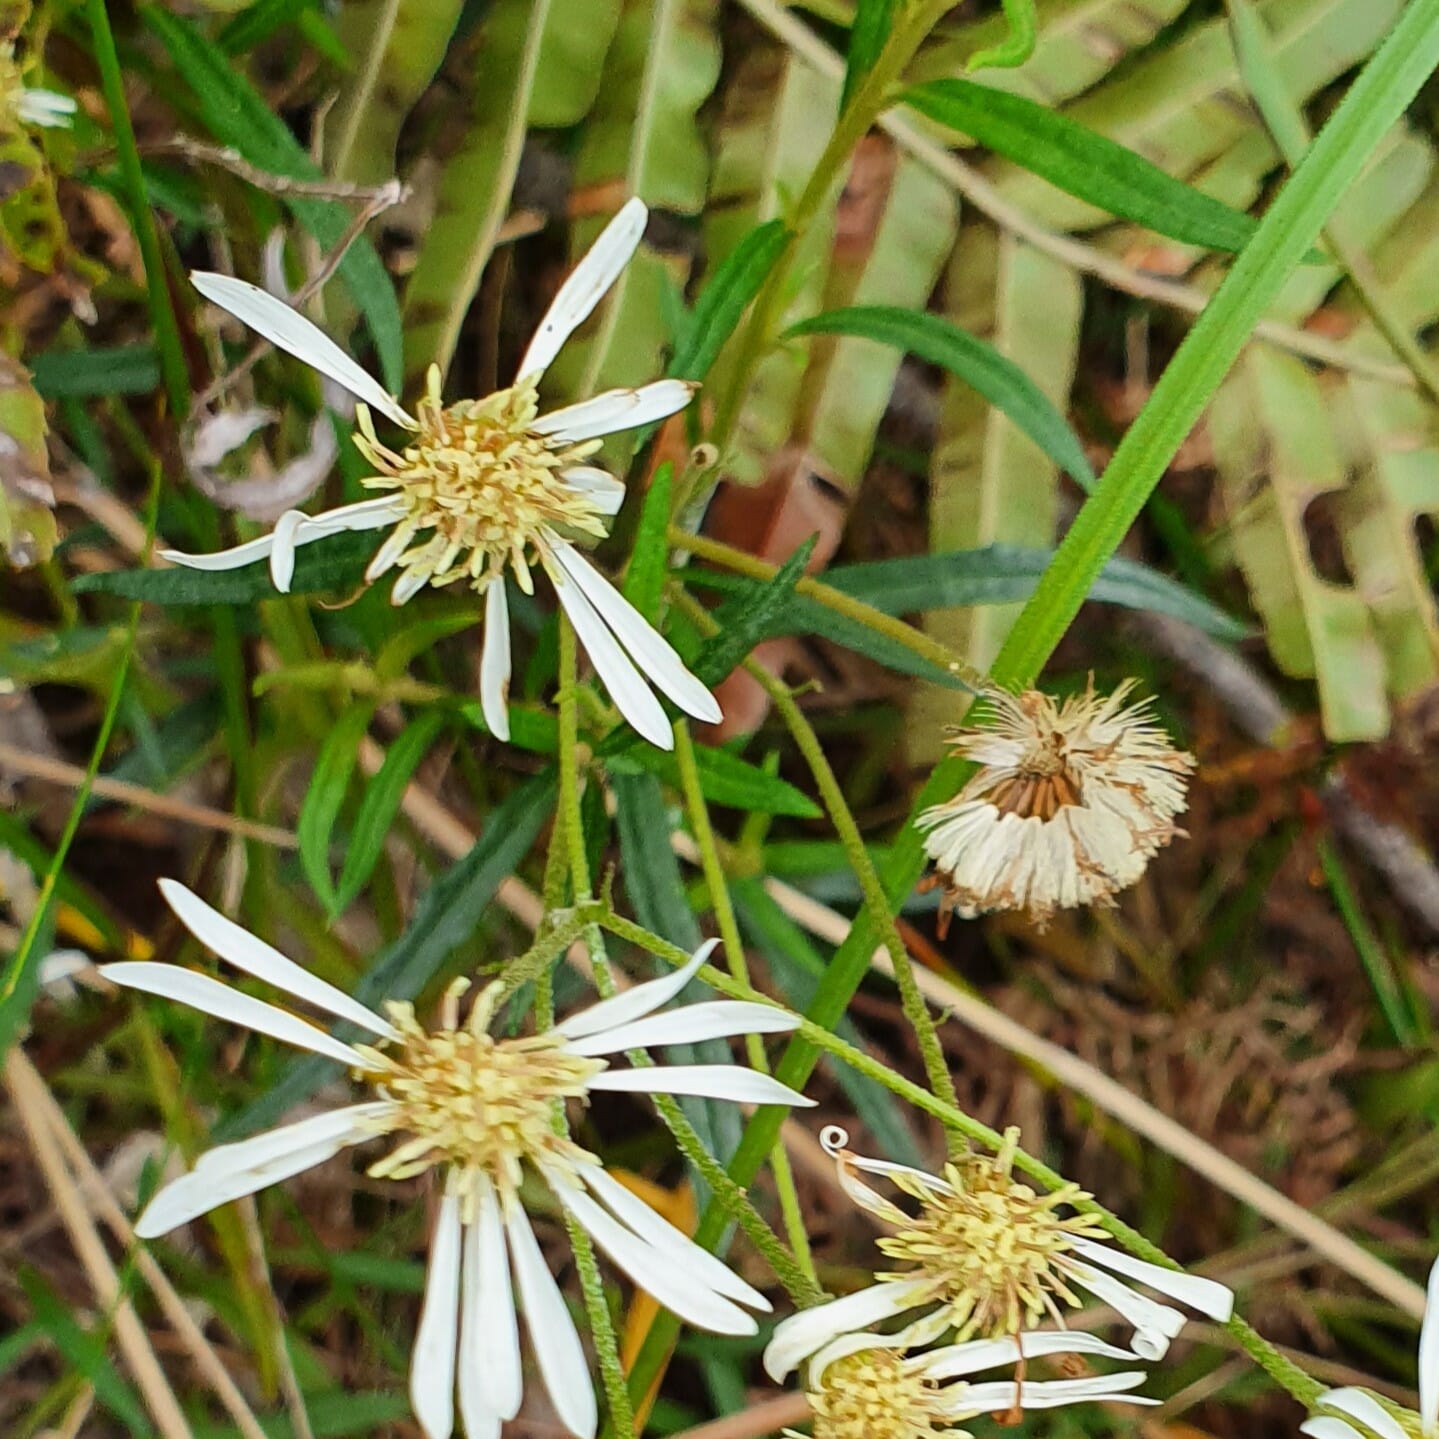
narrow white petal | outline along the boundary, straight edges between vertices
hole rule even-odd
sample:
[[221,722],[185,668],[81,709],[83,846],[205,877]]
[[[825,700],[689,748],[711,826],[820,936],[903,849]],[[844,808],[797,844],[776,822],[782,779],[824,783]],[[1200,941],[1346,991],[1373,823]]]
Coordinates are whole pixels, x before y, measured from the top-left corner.
[[383,387],[315,325],[290,306],[249,282],[210,272],[192,272],[191,281],[200,293],[238,318],[273,343],[343,386],[358,398],[407,429],[415,429],[415,423]]
[[406,603],[428,582],[430,575],[423,569],[410,569],[403,572],[397,579],[393,585],[390,598],[391,604],[397,607]]
[[1142,1371],[1126,1371],[1118,1373],[1074,1380],[1028,1381],[1016,1385],[1013,1381],[998,1381],[962,1387],[955,1397],[951,1418],[986,1413],[1003,1413],[1017,1405],[1024,1409],[1049,1409],[1075,1403],[1114,1401],[1143,1405],[1157,1405],[1159,1400],[1125,1392],[1144,1382],[1148,1376]]
[[270,558],[270,571],[272,582],[280,593],[289,593],[292,582],[295,560],[296,537],[307,518],[304,512],[296,509],[291,509],[284,512],[277,521],[272,532],[273,543]]
[[342,1108],[258,1134],[248,1139],[212,1149],[202,1156],[192,1171],[159,1190],[135,1224],[137,1236],[148,1239],[161,1235],[219,1206],[251,1194],[321,1163],[349,1145],[361,1142],[374,1133],[369,1122],[391,1108],[385,1101]]
[[597,1056],[669,1044],[696,1043],[704,1040],[751,1034],[784,1033],[793,1031],[800,1023],[798,1018],[775,1006],[741,1001],[714,1001],[654,1014],[632,1024],[615,1028],[568,1046],[573,1052],[588,1056]]
[[1317,1403],[1326,1407],[1335,1409],[1357,1421],[1382,1439],[1405,1439],[1405,1429],[1373,1396],[1358,1388],[1344,1387],[1327,1391],[1320,1395]]
[[196,554],[169,549],[159,550],[159,556],[170,562],[191,569],[210,572],[225,571],[244,567],[268,557],[273,545],[273,535],[266,535],[219,552]]
[[431,1240],[424,1301],[411,1362],[409,1387],[412,1406],[427,1439],[450,1439],[453,1430],[462,1260],[460,1203],[457,1195],[446,1194],[441,1202]]
[[506,1204],[505,1223],[511,1256],[524,1309],[526,1326],[545,1387],[561,1422],[579,1439],[593,1439],[597,1426],[597,1406],[583,1347],[563,1298],[549,1270],[524,1213],[517,1202]]
[[15,105],[16,113],[22,122],[38,128],[65,128],[70,126],[77,109],[77,102],[71,97],[50,90],[38,88],[20,88]]
[[[502,1421],[515,1418],[524,1396],[518,1324],[500,1203],[489,1180],[482,1175],[477,1220],[472,1229],[473,1254],[469,1259],[466,1283],[472,1286],[476,1316],[481,1324],[473,1333],[473,1343],[461,1337],[466,1368],[474,1368],[475,1383],[485,1396],[485,1403]],[[466,1375],[461,1371],[461,1398],[463,1407]]]
[[1072,1249],[1091,1262],[1145,1284],[1170,1298],[1180,1301],[1219,1322],[1226,1322],[1232,1316],[1234,1296],[1227,1287],[1213,1280],[1144,1261],[1116,1248],[1079,1236],[1073,1236]]
[[901,1280],[876,1284],[800,1312],[782,1321],[777,1327],[763,1355],[764,1369],[775,1382],[779,1383],[804,1360],[841,1335],[857,1331],[904,1312],[918,1303],[928,1283],[923,1280]]
[[1314,1439],[1367,1439],[1357,1429],[1337,1417],[1324,1415],[1311,1417],[1300,1424],[1300,1432]]
[[713,1291],[698,1277],[671,1263],[669,1257],[619,1222],[590,1197],[566,1181],[563,1176],[545,1174],[553,1193],[602,1249],[642,1289],[685,1321],[711,1332],[730,1335],[751,1335],[757,1332],[757,1320],[729,1300]]
[[1439,1430],[1439,1260],[1435,1260],[1428,1277],[1426,1305],[1420,1333],[1418,1352],[1418,1382],[1422,1431],[1427,1437]]
[[714,1290],[750,1307],[768,1312],[772,1307],[766,1297],[736,1274],[717,1256],[703,1249],[598,1165],[586,1165],[580,1171],[582,1180],[616,1216],[657,1250],[664,1252],[672,1262]]
[[635,389],[616,389],[538,417],[529,427],[532,433],[550,437],[556,444],[571,444],[633,429],[663,419],[687,406],[696,388],[690,381],[659,380]]
[[182,1003],[216,1017],[245,1026],[254,1031],[325,1056],[350,1067],[362,1067],[364,1062],[358,1052],[305,1020],[227,986],[203,974],[173,965],[148,960],[101,965],[97,971],[112,982]]
[[1134,1327],[1132,1346],[1135,1353],[1147,1361],[1156,1361],[1166,1355],[1170,1343],[1181,1331],[1186,1321],[1182,1312],[1160,1304],[1135,1290],[1112,1274],[1074,1260],[1067,1260],[1059,1266]]
[[394,1027],[354,999],[307,970],[217,911],[184,885],[164,877],[158,883],[163,897],[189,932],[227,963],[339,1018],[345,1019],[377,1036],[392,1039],[397,1037]]
[[685,965],[657,979],[636,985],[622,993],[581,1010],[556,1026],[556,1032],[572,1040],[627,1024],[653,1012],[680,994],[699,969],[707,962],[719,943],[718,939],[709,939],[700,946]]
[[579,639],[622,715],[639,734],[660,749],[671,750],[674,742],[670,723],[654,694],[579,586],[556,564],[546,562],[546,567],[556,588],[557,595]]
[[1057,1354],[1082,1354],[1122,1360],[1132,1360],[1137,1357],[1130,1351],[1108,1343],[1098,1336],[1082,1331],[1062,1330],[1025,1332],[1019,1340],[1011,1337],[970,1341],[937,1349],[924,1356],[923,1366],[926,1376],[934,1380],[950,1379],[1027,1359]]
[[677,653],[620,593],[569,544],[555,545],[555,558],[586,595],[604,622],[638,664],[651,682],[687,713],[710,723],[718,722],[722,717],[721,707],[704,684],[688,671]]
[[[483,1283],[480,1224],[465,1226],[460,1293],[460,1331],[458,1357],[459,1407],[466,1439],[498,1439],[503,1421],[499,1412],[498,1397],[486,1381],[485,1368],[491,1343],[502,1331],[503,1316],[489,1311]],[[502,1248],[500,1261],[507,1265]],[[513,1328],[514,1315],[511,1307],[510,1320]]]
[[481,709],[487,725],[494,736],[503,741],[509,741],[508,694],[511,676],[511,657],[507,595],[503,576],[490,581],[486,591],[486,609],[483,632],[480,684]]
[[911,1179],[930,1191],[940,1194],[954,1194],[954,1188],[945,1180],[926,1171],[901,1163],[882,1160],[850,1153],[846,1158],[847,1164],[864,1172],[896,1179],[902,1176]]
[[590,1091],[633,1092],[699,1096],[741,1103],[788,1105],[798,1107],[812,1107],[816,1102],[770,1077],[739,1065],[664,1065],[645,1069],[607,1070],[589,1080]]
[[576,466],[561,472],[561,477],[571,488],[588,496],[602,514],[609,516],[616,514],[622,506],[626,491],[623,483],[607,471],[596,467]]
[[296,544],[304,544],[342,532],[360,532],[384,527],[400,520],[406,513],[403,503],[393,496],[386,495],[337,507],[314,516],[306,516],[296,535]]
[[626,266],[643,236],[649,213],[643,201],[635,196],[619,210],[561,286],[542,319],[518,368],[519,377],[543,374],[570,335],[586,319]]

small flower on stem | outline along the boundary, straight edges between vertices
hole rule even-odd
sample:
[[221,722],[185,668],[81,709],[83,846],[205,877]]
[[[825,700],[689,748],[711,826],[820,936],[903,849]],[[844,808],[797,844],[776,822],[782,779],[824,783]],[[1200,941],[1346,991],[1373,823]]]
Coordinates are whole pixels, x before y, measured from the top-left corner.
[[19,66],[14,59],[13,43],[0,43],[0,121],[8,115],[20,124],[38,128],[66,128],[71,125],[77,106],[73,98],[47,89],[24,86]]
[[[542,415],[536,387],[566,339],[585,320],[627,264],[643,234],[648,212],[642,201],[633,198],[617,214],[558,292],[521,361],[515,385],[485,398],[444,405],[438,366],[430,366],[424,395],[411,416],[384,388],[305,317],[264,290],[229,276],[199,272],[191,280],[203,295],[358,398],[356,445],[377,473],[362,482],[378,496],[310,517],[297,509],[283,513],[271,534],[216,554],[198,555],[165,550],[165,558],[190,568],[225,571],[268,557],[273,583],[283,593],[291,588],[297,547],[343,531],[390,530],[365,571],[370,583],[396,569],[390,600],[402,605],[426,585],[469,584],[486,601],[479,691],[486,724],[501,740],[509,737],[507,706],[511,669],[506,573],[527,593],[533,593],[533,565],[543,568],[586,651],[627,722],[659,748],[673,748],[672,730],[654,690],[700,721],[717,722],[722,712],[708,689],[689,672],[673,648],[583,556],[574,541],[601,539],[625,495],[623,482],[591,463],[603,437],[650,424],[686,407],[695,386],[667,378],[634,389],[614,390]],[[375,411],[406,432],[403,442],[385,444],[375,427]]]
[[596,1432],[596,1404],[582,1343],[526,1216],[520,1185],[527,1174],[543,1183],[555,1201],[635,1283],[682,1318],[712,1332],[745,1336],[757,1331],[750,1309],[770,1309],[764,1297],[617,1182],[559,1121],[566,1103],[606,1091],[702,1096],[741,1103],[807,1105],[802,1095],[740,1064],[612,1068],[608,1055],[656,1046],[749,1034],[789,1032],[798,1020],[777,1006],[720,1000],[661,1012],[706,961],[714,942],[701,948],[685,967],[580,1011],[545,1033],[496,1040],[487,1031],[500,988],[482,990],[463,1024],[458,1013],[463,982],[450,987],[438,1027],[422,1028],[409,1004],[392,1002],[379,1014],[331,986],[212,909],[182,885],[162,880],[163,896],[189,931],[232,966],[373,1037],[371,1042],[348,1044],[304,1018],[192,970],[163,963],[121,962],[100,969],[113,982],[173,1000],[347,1065],[369,1098],[208,1151],[191,1172],[161,1189],[135,1224],[140,1238],[156,1237],[219,1206],[310,1169],[349,1147],[387,1138],[393,1144],[367,1171],[376,1178],[405,1179],[435,1168],[443,1182],[431,1243],[426,1292],[411,1368],[411,1398],[426,1439],[447,1439],[454,1427],[455,1397],[470,1439],[495,1434],[521,1407],[522,1383],[516,1292],[541,1375],[564,1428],[583,1439]]
[[1140,877],[1152,857],[1178,833],[1173,818],[1185,809],[1187,778],[1196,764],[1192,756],[1175,748],[1150,714],[1150,701],[1124,704],[1135,683],[1127,680],[1106,698],[1096,695],[1091,682],[1083,694],[1057,701],[1039,691],[986,693],[991,723],[955,730],[950,741],[956,752],[981,766],[954,798],[926,809],[917,820],[936,873],[932,883],[942,887],[941,932],[952,910],[967,918],[995,910],[1020,910],[1042,926],[1056,909],[1108,902]]

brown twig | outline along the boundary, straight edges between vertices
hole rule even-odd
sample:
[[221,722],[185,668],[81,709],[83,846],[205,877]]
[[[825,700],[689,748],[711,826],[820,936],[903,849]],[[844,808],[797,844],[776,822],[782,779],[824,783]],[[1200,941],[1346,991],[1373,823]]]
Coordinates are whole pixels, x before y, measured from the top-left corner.
[[138,148],[144,155],[177,155],[196,164],[210,165],[226,170],[258,189],[277,196],[311,197],[336,201],[358,200],[368,204],[377,201],[396,182],[392,180],[378,186],[365,185],[331,179],[309,180],[271,173],[250,163],[236,149],[204,143],[182,134],[168,139],[141,144]]
[[672,1439],[759,1439],[791,1425],[805,1422],[810,1416],[810,1406],[804,1394],[787,1394],[749,1407],[742,1411],[680,1432]]

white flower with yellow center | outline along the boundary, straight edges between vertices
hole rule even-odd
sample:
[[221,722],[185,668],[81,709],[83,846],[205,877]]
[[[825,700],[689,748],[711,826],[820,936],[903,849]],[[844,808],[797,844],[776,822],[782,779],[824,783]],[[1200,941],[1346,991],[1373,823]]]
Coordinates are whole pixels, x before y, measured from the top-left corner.
[[350,1146],[385,1138],[397,1141],[367,1172],[399,1180],[437,1167],[444,1186],[431,1241],[426,1292],[411,1368],[411,1400],[427,1439],[445,1439],[453,1432],[456,1398],[469,1439],[487,1439],[520,1410],[522,1378],[516,1292],[542,1379],[564,1427],[584,1439],[596,1433],[596,1403],[581,1340],[523,1209],[519,1187],[526,1172],[542,1182],[558,1204],[637,1285],[691,1324],[722,1334],[753,1335],[757,1321],[743,1308],[769,1310],[764,1297],[607,1174],[599,1160],[573,1140],[562,1122],[564,1103],[607,1091],[693,1095],[743,1103],[805,1105],[811,1102],[771,1078],[738,1064],[611,1068],[607,1056],[666,1044],[793,1030],[798,1020],[777,1006],[721,1000],[656,1012],[683,989],[711,952],[707,944],[682,969],[584,1009],[546,1032],[526,1038],[495,1039],[487,1031],[499,989],[483,990],[463,1026],[458,1014],[461,986],[451,987],[438,1028],[422,1029],[408,1004],[390,1003],[384,1017],[328,984],[215,911],[182,885],[162,880],[164,897],[189,931],[231,965],[372,1036],[375,1042],[349,1044],[299,1016],[188,969],[158,962],[124,962],[103,966],[101,974],[119,984],[170,999],[340,1062],[372,1093],[367,1100],[212,1149],[156,1195],[135,1225],[141,1238],[156,1237],[204,1213],[320,1164]]
[[[1233,1294],[1215,1281],[1141,1261],[1096,1240],[1104,1231],[1085,1215],[1059,1212],[1086,1196],[1074,1185],[1043,1195],[1011,1174],[1019,1133],[1010,1129],[998,1155],[970,1154],[946,1166],[943,1178],[900,1164],[860,1156],[847,1149],[847,1132],[831,1125],[821,1133],[821,1143],[836,1160],[840,1184],[855,1202],[893,1231],[878,1241],[881,1251],[909,1267],[876,1275],[876,1284],[797,1314],[779,1324],[765,1354],[766,1369],[777,1379],[842,1336],[854,1336],[902,1315],[916,1316],[890,1340],[868,1334],[868,1343],[914,1348],[933,1343],[949,1332],[961,1348],[972,1339],[995,1341],[1021,1337],[1027,1353],[1036,1325],[1049,1321],[1063,1328],[1065,1309],[1081,1306],[1081,1290],[1112,1308],[1134,1328],[1131,1358],[1161,1359],[1186,1322],[1182,1313],[1141,1293],[1124,1280],[1136,1280],[1215,1319],[1226,1320],[1232,1312]],[[916,1204],[912,1215],[859,1178],[859,1172],[882,1176]]]
[[71,125],[77,106],[73,98],[47,89],[26,87],[14,59],[13,43],[0,44],[0,116],[8,111],[19,123],[37,128],[65,128]]
[[[1316,1413],[1300,1425],[1301,1431],[1315,1439],[1409,1439],[1439,1439],[1439,1261],[1435,1262],[1429,1274],[1425,1309],[1420,1332],[1417,1360],[1419,1401],[1418,1415],[1397,1416],[1364,1389],[1346,1387],[1324,1391],[1315,1402]],[[1366,1431],[1362,1433],[1349,1420],[1356,1420]]]
[[[435,365],[413,416],[308,319],[264,290],[229,276],[200,272],[191,276],[200,293],[347,390],[361,402],[355,444],[378,473],[362,482],[380,495],[311,517],[295,509],[283,514],[270,534],[219,553],[198,555],[166,550],[163,557],[192,569],[227,570],[268,558],[273,582],[281,593],[290,590],[297,547],[342,531],[391,530],[365,571],[368,582],[398,568],[390,599],[399,606],[424,586],[466,581],[486,598],[480,684],[485,722],[501,740],[509,737],[507,706],[511,661],[505,575],[510,572],[525,593],[533,593],[532,564],[539,562],[555,586],[560,603],[623,716],[643,736],[665,750],[673,746],[671,727],[653,690],[658,689],[687,714],[712,723],[722,718],[718,703],[664,639],[582,555],[572,540],[602,538],[624,498],[624,485],[589,462],[605,436],[651,424],[686,407],[694,390],[692,383],[669,379],[602,395],[541,415],[536,386],[567,338],[585,320],[627,264],[644,232],[648,211],[636,198],[622,208],[559,290],[520,363],[514,386],[481,399],[445,406]],[[405,444],[394,449],[379,439],[373,411],[407,432]]]
[[942,924],[952,909],[967,918],[995,910],[1021,910],[1042,925],[1056,909],[1106,902],[1140,877],[1152,856],[1178,833],[1173,818],[1185,809],[1187,778],[1196,764],[1192,756],[1175,748],[1150,714],[1151,701],[1125,706],[1135,681],[1125,681],[1109,697],[1096,696],[1091,682],[1083,694],[1057,701],[1039,691],[985,693],[990,723],[956,730],[949,740],[956,752],[982,766],[954,798],[924,810],[917,821],[943,893]]
[[987,1413],[1010,1418],[1027,1409],[1047,1409],[1075,1403],[1116,1401],[1148,1405],[1159,1401],[1127,1393],[1145,1380],[1144,1372],[1134,1370],[1079,1378],[1034,1381],[1019,1378],[973,1383],[968,1375],[1045,1356],[1082,1354],[1124,1359],[1133,1356],[1086,1333],[1049,1333],[1026,1336],[1022,1353],[1015,1339],[990,1340],[947,1346],[911,1357],[873,1334],[847,1335],[825,1347],[809,1361],[806,1391],[813,1413],[812,1439],[960,1439],[962,1422]]

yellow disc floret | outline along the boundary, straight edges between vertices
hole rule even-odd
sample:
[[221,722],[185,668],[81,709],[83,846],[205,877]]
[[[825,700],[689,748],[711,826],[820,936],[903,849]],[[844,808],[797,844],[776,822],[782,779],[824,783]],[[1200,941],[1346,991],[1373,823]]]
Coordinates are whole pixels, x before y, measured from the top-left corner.
[[413,583],[444,585],[466,577],[480,589],[511,565],[522,588],[529,589],[529,565],[551,530],[604,537],[603,512],[590,492],[570,486],[562,472],[580,465],[600,447],[596,439],[566,446],[532,430],[539,404],[532,378],[481,399],[443,406],[438,367],[430,367],[426,393],[416,407],[417,426],[410,444],[399,454],[379,442],[367,408],[359,409],[355,445],[379,473],[363,482],[370,490],[395,491],[407,509],[371,567],[375,574],[397,563]]
[[957,1432],[945,1425],[936,1387],[893,1351],[875,1348],[841,1358],[826,1366],[808,1397],[814,1414],[813,1439],[931,1439],[942,1434],[956,1439]]

